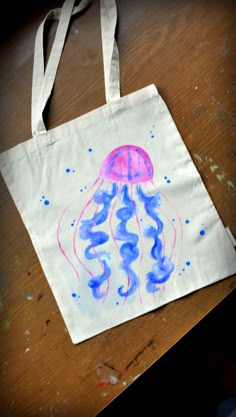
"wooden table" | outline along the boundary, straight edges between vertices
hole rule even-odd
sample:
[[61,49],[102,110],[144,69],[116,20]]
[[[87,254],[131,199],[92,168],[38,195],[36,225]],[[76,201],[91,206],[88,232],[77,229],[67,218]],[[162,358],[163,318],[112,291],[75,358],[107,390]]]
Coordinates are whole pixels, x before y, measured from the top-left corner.
[[[112,329],[76,346],[72,344],[53,296],[45,278],[27,232],[5,185],[1,179],[1,366],[1,402],[0,407],[2,416],[66,416],[81,417],[94,416],[141,375],[231,292],[236,285],[236,277],[231,277],[169,304],[164,307]],[[179,0],[156,0],[134,1],[117,0],[119,15],[118,41],[120,53],[122,96],[154,82],[168,105],[193,159],[224,223],[236,234],[235,205],[236,198],[235,145],[236,120],[235,91],[235,39],[236,13],[234,0],[193,0],[188,2]],[[1,152],[31,137],[30,115],[31,95],[32,60],[35,34],[40,21],[50,8],[61,5],[59,0],[43,2],[32,2],[29,10],[24,3],[18,1],[13,17],[8,18],[13,6],[9,1],[6,14],[9,25],[1,28],[1,77],[0,82],[1,106],[0,116]],[[94,1],[87,13],[78,18],[73,19],[56,82],[53,96],[45,116],[47,128],[52,128],[104,104],[104,90],[98,1]],[[55,25],[48,31],[51,40],[55,29]]]

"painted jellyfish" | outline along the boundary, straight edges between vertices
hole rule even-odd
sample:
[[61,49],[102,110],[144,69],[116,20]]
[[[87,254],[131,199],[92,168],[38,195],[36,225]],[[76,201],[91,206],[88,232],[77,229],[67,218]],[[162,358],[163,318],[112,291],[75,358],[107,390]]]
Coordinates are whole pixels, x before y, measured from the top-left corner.
[[[81,197],[77,198],[65,208],[58,223],[57,238],[59,249],[70,265],[79,279],[82,275],[79,271],[83,271],[83,280],[85,278],[94,298],[105,300],[109,292],[110,280],[118,295],[125,300],[140,290],[141,280],[145,279],[145,288],[147,293],[155,294],[168,280],[178,266],[179,259],[177,256],[177,264],[173,264],[174,254],[178,248],[178,257],[180,253],[182,236],[182,226],[180,217],[176,214],[180,227],[180,244],[177,248],[177,227],[173,224],[173,220],[162,210],[162,199],[174,210],[174,207],[164,194],[159,191],[153,180],[154,172],[153,166],[149,156],[145,150],[137,146],[131,145],[124,145],[115,149],[107,155],[102,164],[99,176],[88,191],[91,195],[83,207],[75,223],[72,245],[72,249],[70,256],[63,246],[61,235],[62,222],[68,212]],[[118,275],[118,269],[125,279],[125,283],[116,282]],[[163,222],[169,231],[168,236],[171,241],[167,243]],[[167,246],[169,251],[167,255]]]

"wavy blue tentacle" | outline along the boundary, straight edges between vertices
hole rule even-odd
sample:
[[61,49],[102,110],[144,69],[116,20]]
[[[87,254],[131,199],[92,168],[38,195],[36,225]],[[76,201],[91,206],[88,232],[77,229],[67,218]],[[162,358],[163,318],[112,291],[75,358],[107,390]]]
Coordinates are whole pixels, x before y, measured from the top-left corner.
[[120,248],[120,253],[123,259],[120,264],[120,268],[126,273],[129,278],[130,282],[129,288],[125,290],[124,286],[119,287],[118,292],[120,296],[125,297],[132,295],[137,289],[139,285],[139,281],[137,276],[134,271],[130,268],[130,264],[138,258],[139,252],[137,245],[139,239],[138,235],[127,231],[126,227],[128,220],[132,218],[135,214],[135,203],[129,196],[128,189],[128,185],[123,185],[121,193],[122,201],[126,207],[119,208],[116,213],[117,218],[121,220],[116,229],[115,236],[116,240],[125,241]]
[[152,271],[148,272],[146,276],[147,280],[146,288],[148,292],[156,292],[160,289],[156,285],[166,282],[169,278],[171,274],[174,269],[174,265],[168,256],[162,256],[162,243],[159,237],[163,230],[163,223],[157,215],[156,208],[160,207],[161,202],[160,195],[157,191],[154,196],[148,196],[144,194],[140,185],[137,185],[136,189],[140,200],[144,202],[144,207],[148,215],[156,222],[157,228],[152,226],[148,226],[145,231],[145,236],[154,239],[154,244],[151,250],[151,257],[157,261],[153,266]]
[[93,249],[105,243],[110,239],[107,233],[99,231],[95,232],[92,231],[93,227],[99,225],[103,223],[107,220],[109,213],[110,206],[113,199],[116,195],[118,191],[118,187],[115,183],[112,185],[112,189],[110,193],[104,190],[100,189],[96,192],[93,199],[95,203],[99,204],[103,204],[103,208],[98,212],[92,218],[88,220],[82,220],[81,225],[79,229],[79,235],[81,239],[85,240],[89,239],[91,243],[84,251],[85,257],[89,260],[96,258],[100,259],[103,265],[103,273],[89,280],[88,285],[92,290],[93,296],[97,299],[103,298],[106,292],[99,292],[99,289],[103,282],[109,278],[111,271],[109,265],[109,256],[108,252],[104,251],[99,251],[94,253]]

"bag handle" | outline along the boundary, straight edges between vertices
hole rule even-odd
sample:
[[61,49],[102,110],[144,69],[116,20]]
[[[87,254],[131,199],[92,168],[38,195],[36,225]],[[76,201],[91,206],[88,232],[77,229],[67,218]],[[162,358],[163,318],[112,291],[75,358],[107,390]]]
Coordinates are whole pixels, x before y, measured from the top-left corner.
[[100,9],[101,17],[101,26],[102,40],[103,60],[104,71],[105,91],[105,95],[107,103],[120,98],[120,78],[119,57],[119,53],[117,45],[115,38],[115,32],[117,20],[117,11],[116,4],[115,0],[101,0],[101,11]]
[[[78,6],[74,7],[75,0],[65,0],[62,8],[54,9],[49,12],[39,27],[36,35],[35,44],[33,72],[32,87],[32,97],[31,120],[33,138],[46,132],[46,128],[43,119],[43,111],[51,94],[64,45],[66,36],[70,21],[71,16],[84,10],[91,2],[91,0],[82,0]],[[117,45],[114,37],[117,18],[117,14],[115,0],[101,0],[101,27],[104,73],[106,100],[108,103],[120,97],[119,70],[119,57]],[[44,56],[43,38],[45,23],[49,20],[59,20],[58,26],[47,65],[45,70]]]

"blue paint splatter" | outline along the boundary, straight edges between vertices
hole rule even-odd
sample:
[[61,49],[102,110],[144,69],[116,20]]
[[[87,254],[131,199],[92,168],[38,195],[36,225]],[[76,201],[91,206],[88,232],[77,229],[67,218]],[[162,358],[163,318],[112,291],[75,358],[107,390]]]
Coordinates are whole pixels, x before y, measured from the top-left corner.
[[121,195],[121,199],[125,206],[116,211],[116,217],[121,220],[116,229],[115,236],[117,240],[125,241],[120,248],[120,253],[123,260],[120,264],[120,268],[125,272],[129,279],[129,288],[126,290],[123,286],[119,287],[118,292],[120,296],[125,297],[132,295],[137,289],[139,285],[139,281],[137,276],[134,271],[130,268],[130,264],[136,260],[139,254],[139,249],[138,251],[137,244],[140,238],[134,233],[128,232],[126,227],[128,220],[134,217],[136,209],[135,203],[129,196],[128,187],[125,183],[122,188]]
[[166,183],[170,184],[171,182],[171,180],[166,176],[164,176],[164,178],[166,181]]
[[171,261],[168,256],[162,256],[162,243],[159,237],[163,230],[163,224],[155,210],[161,205],[160,195],[158,192],[153,196],[150,197],[144,194],[142,190],[140,185],[137,185],[137,192],[140,200],[144,202],[144,207],[148,215],[156,222],[157,228],[150,225],[145,231],[145,237],[153,238],[154,244],[150,252],[151,257],[157,261],[153,266],[152,271],[147,273],[146,277],[147,281],[146,287],[148,292],[157,292],[160,288],[156,285],[166,282],[169,278],[171,274],[174,269],[174,265]]
[[70,171],[70,168],[68,168],[64,171],[67,173],[71,172]]
[[112,187],[111,193],[104,191],[106,190],[99,189],[95,194],[93,199],[96,204],[103,204],[103,208],[98,212],[92,218],[88,220],[82,220],[82,223],[79,229],[79,234],[81,239],[86,240],[90,239],[90,245],[86,248],[84,252],[85,256],[88,260],[99,259],[103,266],[103,273],[89,280],[88,285],[92,290],[93,295],[96,299],[100,299],[105,296],[105,292],[100,292],[99,290],[104,281],[108,279],[111,273],[109,262],[109,256],[108,252],[104,251],[98,251],[94,254],[94,248],[101,245],[105,243],[109,240],[109,236],[107,233],[98,231],[93,233],[92,228],[103,223],[107,220],[109,213],[110,206],[113,199],[116,195],[118,191],[118,186],[114,183]]
[[42,202],[43,200],[44,205],[48,206],[50,203],[50,201],[49,200],[45,200],[45,196],[43,195],[41,200],[40,198],[40,202]]
[[76,297],[76,293],[72,293],[71,295],[74,299]]
[[200,230],[199,234],[202,236],[206,235],[205,234],[205,231],[204,230]]
[[191,262],[190,264],[190,261],[187,261],[186,264],[188,266],[190,266]]
[[92,148],[88,148],[88,152],[92,152]]
[[191,223],[190,222],[189,219],[186,219],[185,222],[187,224]]
[[175,218],[173,218],[172,220],[174,223],[175,219]]
[[184,272],[185,270],[183,267],[182,271]]
[[119,305],[119,302],[116,302],[116,305]]

